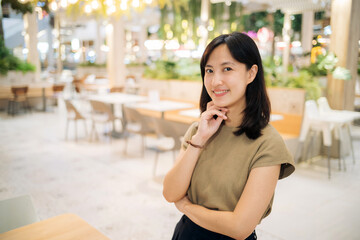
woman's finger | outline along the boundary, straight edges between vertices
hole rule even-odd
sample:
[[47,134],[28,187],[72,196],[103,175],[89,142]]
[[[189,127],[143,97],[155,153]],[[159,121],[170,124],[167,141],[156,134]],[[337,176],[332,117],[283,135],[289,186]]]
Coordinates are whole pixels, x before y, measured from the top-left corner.
[[201,118],[203,118],[203,117],[207,120],[208,120],[214,117],[215,115],[225,120],[227,119],[227,117],[224,112],[221,111],[216,109],[211,109],[206,111],[201,114]]

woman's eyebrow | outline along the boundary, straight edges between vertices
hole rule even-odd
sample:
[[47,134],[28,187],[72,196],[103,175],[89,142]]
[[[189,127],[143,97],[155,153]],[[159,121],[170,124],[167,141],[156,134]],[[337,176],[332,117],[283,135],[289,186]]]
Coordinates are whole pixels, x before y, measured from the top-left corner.
[[232,62],[226,61],[228,62],[224,62],[220,65],[224,66],[222,65],[236,65]]
[[213,66],[208,64],[204,67],[208,67],[213,68]]

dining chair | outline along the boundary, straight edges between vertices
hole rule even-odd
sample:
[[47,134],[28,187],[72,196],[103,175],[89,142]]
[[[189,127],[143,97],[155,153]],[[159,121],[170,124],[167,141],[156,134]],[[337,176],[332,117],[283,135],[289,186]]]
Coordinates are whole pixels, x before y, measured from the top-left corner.
[[19,106],[21,104],[25,112],[30,111],[31,111],[30,105],[27,97],[28,87],[29,86],[12,86],[11,89],[12,96],[8,99],[8,114],[10,114],[13,116],[17,113],[18,113],[20,109]]
[[0,200],[0,233],[6,232],[35,222],[39,222],[39,219],[34,208],[30,195],[24,195],[22,196],[16,197],[8,199]]
[[[343,141],[344,137],[341,131],[341,127],[345,121],[332,121],[330,117],[328,119],[321,116],[316,102],[313,100],[309,100],[305,102],[305,107],[303,120],[299,138],[299,145],[302,149],[301,158],[304,162],[305,159],[311,159],[314,155],[313,150],[316,145],[315,138],[321,134],[322,138],[322,145],[319,151],[320,155],[324,153],[327,155],[328,177],[331,178],[331,171],[330,160],[332,156],[336,156],[339,161],[339,169],[341,169],[341,163],[343,151],[342,146],[344,145]],[[346,169],[345,160],[343,157],[344,170]],[[309,137],[310,137],[310,141],[307,141]],[[305,141],[307,143],[305,146]]]
[[122,86],[115,86],[110,88],[110,93],[119,92],[124,92],[124,87]]
[[86,135],[88,135],[87,133],[86,120],[87,118],[81,113],[79,111],[73,104],[70,100],[65,100],[65,104],[67,112],[66,116],[67,118],[66,127],[65,138],[67,141],[68,137],[68,129],[70,121],[72,121],[74,122],[75,132],[75,138],[76,142],[78,138],[77,129],[77,121],[79,120],[83,120],[84,124],[84,127]]
[[65,86],[64,84],[54,84],[52,87],[53,94],[52,97],[53,101],[54,99],[54,104],[52,105],[57,106],[58,104],[58,100],[61,96],[62,97]]
[[111,130],[106,131],[108,136],[109,136],[110,142],[112,138],[111,134],[115,127],[115,123],[116,117],[115,117],[111,108],[109,105],[103,102],[92,100],[90,100],[90,104],[92,108],[91,114],[92,126],[92,127],[89,140],[91,141],[94,134],[97,141],[98,139],[99,141],[99,136],[96,130],[96,124],[98,123],[102,124],[106,126],[112,125]]
[[140,113],[139,111],[134,108],[133,108],[123,105],[123,113],[124,123],[124,138],[125,142],[124,151],[125,156],[127,154],[127,150],[128,140],[129,134],[137,134],[141,136],[142,141],[141,156],[144,157],[145,148],[146,142],[146,136],[154,136],[155,134],[155,130],[149,117]]
[[[355,120],[356,118],[360,118],[360,113],[358,112],[343,110],[333,110],[330,106],[326,97],[320,97],[317,101],[319,108],[319,113],[325,115],[330,115],[335,116],[338,118],[345,119],[349,117],[349,116]],[[340,125],[338,125],[335,129],[336,138],[342,141],[349,141],[348,144],[343,144],[343,145],[348,148],[344,149],[346,154],[350,151],[351,151],[353,162],[354,165],[355,163],[355,159],[353,147],[353,141],[351,133],[351,121],[347,121]]]
[[160,153],[171,151],[173,152],[173,161],[175,162],[177,153],[181,147],[181,138],[185,135],[186,131],[190,125],[184,123],[172,121],[161,118],[152,117],[151,119],[153,122],[156,133],[159,138],[168,138],[172,139],[172,144],[164,144],[163,142],[159,142],[154,146],[149,149],[156,151],[153,170],[153,177],[155,177]]

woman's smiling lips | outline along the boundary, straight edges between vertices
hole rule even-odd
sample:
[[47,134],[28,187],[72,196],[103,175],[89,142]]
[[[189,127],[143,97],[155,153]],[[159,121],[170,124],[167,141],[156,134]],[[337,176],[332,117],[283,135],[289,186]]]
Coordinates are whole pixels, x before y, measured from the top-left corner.
[[231,90],[213,90],[213,94],[214,93],[216,97],[220,97],[225,95]]

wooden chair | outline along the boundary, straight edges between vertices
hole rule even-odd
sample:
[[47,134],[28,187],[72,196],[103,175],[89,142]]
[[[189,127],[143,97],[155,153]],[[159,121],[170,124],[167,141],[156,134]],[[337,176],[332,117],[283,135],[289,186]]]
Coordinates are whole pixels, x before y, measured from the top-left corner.
[[114,123],[116,119],[111,108],[108,104],[99,101],[91,100],[90,99],[90,104],[92,108],[91,118],[92,122],[92,127],[90,135],[90,139],[91,141],[94,134],[97,140],[100,139],[96,130],[96,123],[99,123],[107,125],[110,124],[112,125],[111,131],[110,131],[109,130],[108,135],[110,138],[110,142],[111,140],[111,132],[113,130],[115,129],[115,125]]
[[153,171],[153,175],[155,178],[158,161],[159,155],[161,153],[171,151],[173,152],[173,160],[175,163],[176,157],[176,153],[180,150],[181,146],[181,139],[184,135],[189,126],[188,124],[177,122],[166,120],[161,118],[157,118],[153,117],[152,119],[158,138],[170,138],[174,141],[172,145],[158,143],[155,147],[150,148],[156,152],[154,166]]
[[58,99],[61,97],[64,90],[65,86],[64,84],[54,84],[52,87],[53,93],[52,97],[55,101],[54,100],[54,105],[57,106],[58,104]]
[[8,114],[10,114],[14,116],[19,110],[19,104],[22,104],[24,110],[27,111],[27,110],[31,111],[29,102],[27,97],[28,87],[29,86],[12,86],[11,89],[11,91],[13,95],[8,100]]
[[124,92],[124,87],[122,86],[115,86],[110,88],[110,93],[119,92]]
[[70,121],[74,121],[75,125],[75,139],[77,142],[77,122],[78,120],[82,120],[84,121],[84,125],[86,136],[87,134],[86,119],[87,118],[83,116],[71,102],[70,100],[65,100],[65,104],[67,112],[67,118],[66,127],[65,138],[67,141],[68,135],[68,131],[69,123]]
[[144,155],[146,142],[145,141],[145,136],[150,135],[155,135],[155,130],[149,117],[142,114],[138,111],[136,109],[124,106],[123,107],[124,121],[126,122],[124,132],[125,130],[125,140],[124,153],[126,156],[127,152],[127,148],[128,138],[129,134],[137,134],[141,136],[142,140],[142,148],[141,152],[142,158]]

